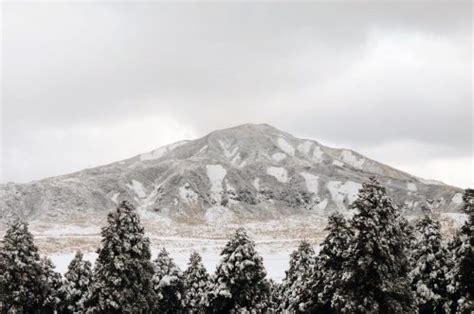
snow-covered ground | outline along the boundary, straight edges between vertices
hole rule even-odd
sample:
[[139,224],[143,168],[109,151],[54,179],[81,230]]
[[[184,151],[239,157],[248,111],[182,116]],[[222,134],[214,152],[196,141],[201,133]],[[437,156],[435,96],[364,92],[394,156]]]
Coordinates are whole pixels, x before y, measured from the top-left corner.
[[[182,270],[186,269],[187,263],[190,255],[194,250],[200,253],[209,272],[213,273],[219,260],[220,252],[237,228],[244,227],[255,242],[257,251],[263,258],[264,265],[267,271],[268,277],[278,281],[282,279],[288,267],[289,255],[297,248],[300,241],[304,239],[310,242],[318,252],[319,246],[325,236],[326,217],[314,215],[306,216],[291,216],[272,220],[248,222],[244,224],[238,224],[219,219],[203,224],[195,224],[177,223],[170,220],[158,220],[155,214],[140,211],[146,234],[150,239],[153,258],[157,255],[158,251],[165,246]],[[78,221],[76,225],[55,223],[31,223],[30,227],[41,255],[48,255],[56,266],[57,271],[64,273],[77,250],[81,250],[87,259],[93,262],[97,256],[95,252],[100,245],[100,227],[106,224],[105,216],[96,220],[96,225],[92,226],[88,223]],[[459,213],[444,213],[435,217],[440,220],[443,233],[447,239],[463,224],[467,216]],[[411,221],[416,220],[420,216],[406,216]],[[5,230],[0,230],[0,236],[3,236]]]
[[[285,270],[287,270],[289,266],[289,256],[290,252],[280,252],[276,253],[267,253],[261,254],[264,265],[267,271],[267,276],[277,281],[281,281],[285,274]],[[61,253],[49,255],[56,267],[56,271],[64,274],[67,270],[68,265],[74,256],[74,253]],[[205,266],[210,273],[214,272],[220,259],[219,252],[213,251],[209,251],[205,252],[200,252]],[[187,264],[192,250],[185,252],[170,252],[171,256],[179,267],[183,270],[187,269]],[[93,263],[97,257],[97,253],[85,253],[83,257]],[[159,249],[152,249],[152,256],[153,260],[157,256]]]

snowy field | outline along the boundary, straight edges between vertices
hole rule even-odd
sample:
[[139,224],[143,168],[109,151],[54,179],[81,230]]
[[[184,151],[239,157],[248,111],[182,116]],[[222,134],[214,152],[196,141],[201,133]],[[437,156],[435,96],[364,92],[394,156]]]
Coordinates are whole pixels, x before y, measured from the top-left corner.
[[[261,255],[269,278],[280,281],[288,268],[289,256],[298,246],[299,242],[304,239],[310,242],[317,252],[325,234],[326,218],[315,216],[292,216],[279,219],[241,224],[237,224],[226,222],[207,224],[194,224],[174,223],[169,220],[162,220],[156,219],[155,215],[141,215],[146,234],[150,239],[153,259],[161,248],[165,247],[181,269],[185,270],[191,252],[196,251],[201,254],[204,263],[209,272],[213,273],[220,258],[219,254],[229,238],[238,227],[246,227],[251,239],[255,241],[257,252]],[[57,221],[53,224],[49,222],[31,222],[30,227],[41,254],[49,256],[55,265],[57,271],[64,273],[76,250],[81,250],[84,254],[86,259],[93,263],[97,256],[96,252],[101,243],[100,226],[105,224],[105,218],[97,218],[95,227],[85,222],[76,221],[76,224],[68,224]],[[441,223],[443,233],[448,238],[463,224],[467,216],[459,213],[444,213],[437,216]],[[410,215],[409,220],[414,220],[418,218]],[[3,236],[4,230],[0,230]]]
[[[266,268],[268,277],[278,281],[282,280],[289,265],[289,254],[292,252],[282,252],[280,253],[265,253],[261,254],[265,268]],[[68,265],[74,256],[74,253],[62,253],[58,254],[53,254],[49,256],[57,268],[55,270],[63,274],[67,271]],[[203,262],[209,273],[213,273],[215,270],[220,258],[219,252],[200,252],[203,258]],[[178,266],[183,270],[187,269],[187,265],[191,251],[187,252],[171,252],[170,254]],[[93,264],[98,254],[94,253],[85,253],[84,258]],[[152,252],[153,259],[157,256],[159,249],[153,249]]]

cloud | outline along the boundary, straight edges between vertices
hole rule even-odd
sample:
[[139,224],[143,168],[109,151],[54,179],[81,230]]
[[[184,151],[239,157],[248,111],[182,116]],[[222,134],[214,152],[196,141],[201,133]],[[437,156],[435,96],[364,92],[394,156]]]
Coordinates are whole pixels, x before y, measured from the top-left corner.
[[[472,158],[472,8],[471,2],[441,3],[332,3],[328,2],[302,3],[86,3],[3,3],[2,36],[2,144],[3,174],[1,180],[24,181],[57,174],[127,157],[179,139],[183,135],[201,136],[212,130],[249,122],[267,122],[292,133],[335,145],[376,151],[393,143],[417,143],[408,149],[394,150],[381,157],[383,162],[410,159],[404,164],[415,172],[419,163],[442,158],[449,170],[449,160],[466,160]],[[452,184],[463,184],[472,177],[459,169],[454,170]],[[50,161],[51,152],[61,155],[72,153],[78,156]],[[122,141],[129,134],[140,134],[140,142]],[[157,124],[131,122],[157,118]],[[56,138],[63,133],[66,142]]]

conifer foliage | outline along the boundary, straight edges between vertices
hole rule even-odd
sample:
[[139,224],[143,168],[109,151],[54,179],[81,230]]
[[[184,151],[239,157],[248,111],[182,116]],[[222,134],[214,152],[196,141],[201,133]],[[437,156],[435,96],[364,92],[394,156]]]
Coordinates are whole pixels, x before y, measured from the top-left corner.
[[411,273],[412,282],[412,286],[417,298],[419,313],[444,313],[448,301],[447,284],[446,274],[452,266],[450,262],[449,255],[447,249],[443,246],[439,222],[435,221],[430,216],[426,216],[416,224],[416,229],[419,234],[415,243],[412,255],[414,267]]
[[178,313],[182,311],[184,307],[184,303],[183,299],[184,289],[183,278],[182,273],[171,257],[169,255],[164,247],[159,253],[155,261],[154,260],[155,273],[153,277],[153,287],[158,301],[157,308],[160,313]]
[[384,188],[374,178],[369,183],[365,183],[359,193],[358,199],[354,202],[353,207],[356,211],[352,221],[352,227],[355,232],[355,236],[349,247],[347,260],[344,262],[341,286],[333,298],[333,305],[338,312],[349,313],[406,313],[414,311],[414,299],[407,276],[409,270],[406,256],[405,243],[395,209]]
[[207,311],[214,313],[242,312],[249,311],[263,312],[267,306],[269,290],[269,285],[266,279],[266,272],[263,265],[262,259],[255,250],[255,243],[251,241],[246,232],[243,228],[239,228],[221,252],[221,260],[217,267],[213,282],[207,297]]
[[343,215],[336,213],[328,217],[328,223],[326,229],[328,233],[321,245],[321,249],[319,253],[317,265],[313,275],[311,287],[312,292],[311,308],[313,312],[329,313],[334,312],[331,305],[332,299],[336,290],[341,286],[341,282],[344,262],[347,258],[347,252],[354,235],[349,225]]
[[185,288],[184,297],[184,303],[185,311],[189,313],[196,313],[200,311],[204,297],[209,285],[209,275],[202,262],[202,258],[199,253],[193,252],[190,257],[188,267],[184,273],[184,284]]
[[55,274],[54,275],[49,261],[41,261],[36,245],[34,243],[32,234],[29,232],[27,223],[17,220],[11,224],[6,233],[1,244],[0,257],[0,305],[2,312],[6,312],[31,313],[41,311],[54,311],[57,304],[57,290],[61,284]]
[[280,309],[286,311],[298,313],[299,312],[308,312],[308,303],[311,298],[311,294],[310,281],[316,262],[315,252],[310,243],[306,241],[302,241],[299,245],[298,249],[291,253],[289,262],[290,266],[282,283],[281,290],[282,292]]
[[45,257],[41,258],[42,274],[41,281],[43,285],[43,293],[44,297],[43,310],[45,312],[53,313],[55,311],[62,312],[65,297],[62,276],[54,270],[55,266],[49,258]]
[[449,275],[450,284],[449,289],[451,296],[451,308],[452,312],[461,313],[474,313],[474,189],[466,189],[463,197],[464,205],[464,212],[468,215],[468,219],[451,244],[452,255],[454,260],[455,265]]
[[153,266],[150,260],[151,256],[149,245],[149,240],[144,234],[144,229],[141,225],[139,217],[132,205],[127,202],[122,202],[115,211],[109,214],[107,218],[107,226],[102,229],[102,240],[101,247],[98,251],[98,257],[96,261],[92,282],[85,305],[89,313],[108,312],[131,312],[136,313],[153,311],[155,296],[153,292],[152,285]]
[[92,275],[91,262],[83,260],[83,255],[79,250],[73,259],[70,263],[67,271],[64,276],[65,278],[64,288],[65,292],[64,313],[79,313],[85,311],[83,304],[84,298],[87,294],[88,288],[91,282]]

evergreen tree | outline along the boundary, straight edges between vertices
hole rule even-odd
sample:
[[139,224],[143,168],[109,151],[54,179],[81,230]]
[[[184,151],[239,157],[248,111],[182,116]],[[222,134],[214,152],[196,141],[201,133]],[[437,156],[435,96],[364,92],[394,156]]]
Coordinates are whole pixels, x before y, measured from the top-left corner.
[[184,307],[183,295],[184,293],[184,285],[182,272],[180,270],[168,253],[164,247],[159,253],[154,263],[155,269],[155,273],[153,277],[153,282],[154,290],[157,296],[158,302],[158,311],[161,313],[178,313],[183,311]]
[[250,240],[246,232],[243,228],[239,228],[221,252],[221,260],[217,267],[211,288],[207,295],[206,310],[212,313],[230,313],[250,311],[253,312],[262,312],[268,307],[269,291],[269,285],[265,278],[266,274],[263,264],[262,259],[255,250],[255,243]]
[[466,189],[463,197],[464,205],[464,212],[468,215],[468,219],[459,232],[455,237],[450,246],[454,262],[454,266],[448,277],[450,284],[448,288],[451,295],[451,311],[457,313],[474,313],[474,224],[474,189]]
[[202,259],[199,253],[193,252],[190,257],[188,267],[184,273],[184,285],[185,289],[184,296],[184,305],[186,313],[198,313],[201,309],[202,305],[202,301],[208,288],[209,284],[209,275],[202,262]]
[[346,313],[406,313],[415,311],[415,303],[408,278],[409,264],[406,255],[405,243],[396,211],[384,188],[375,179],[371,179],[370,183],[365,183],[359,193],[358,198],[352,206],[356,211],[352,221],[352,226],[355,236],[349,247],[347,260],[344,262],[341,286],[335,293],[332,304],[336,311]]
[[414,263],[414,268],[411,273],[412,287],[417,297],[419,313],[445,313],[445,307],[448,301],[447,284],[446,274],[452,266],[450,262],[448,251],[442,244],[442,240],[439,222],[435,221],[430,216],[426,216],[416,224],[416,228],[419,234],[412,254]]
[[282,284],[279,283],[274,281],[273,279],[269,279],[268,281],[269,291],[268,305],[266,311],[268,313],[277,313],[281,312],[280,306],[282,302]]
[[347,258],[347,252],[350,244],[354,236],[354,234],[344,217],[341,214],[337,213],[329,216],[326,230],[328,233],[325,239],[322,243],[318,258],[318,262],[311,282],[312,298],[310,306],[312,312],[325,313],[329,313],[334,312],[331,305],[331,302],[335,292],[341,285],[343,266]]
[[50,303],[52,299],[50,294],[51,290],[49,281],[50,277],[46,275],[44,271],[45,267],[41,261],[37,248],[34,242],[32,234],[29,232],[27,223],[16,220],[9,227],[5,234],[1,245],[0,256],[0,302],[2,313],[29,313],[45,311],[49,308]]
[[405,250],[405,254],[408,260],[409,268],[411,271],[415,267],[415,263],[413,255],[413,251],[415,250],[417,244],[417,240],[415,234],[415,229],[413,225],[408,222],[408,220],[397,212],[398,219],[403,237]]
[[155,297],[152,285],[153,266],[150,260],[151,256],[149,245],[149,240],[144,234],[144,229],[141,225],[139,217],[132,205],[125,201],[118,206],[117,210],[109,214],[107,218],[107,226],[101,230],[102,240],[101,247],[98,251],[98,256],[92,278],[92,283],[85,301],[84,305],[88,313],[119,312],[137,313],[144,312],[149,312],[153,310]]
[[92,275],[91,262],[83,260],[83,254],[79,251],[78,251],[68,267],[68,269],[64,276],[65,278],[64,291],[65,289],[64,312],[67,313],[77,313],[85,311],[83,304],[85,296],[87,295],[88,288],[91,283]]
[[43,304],[43,312],[49,313],[58,312],[62,312],[64,303],[65,296],[62,277],[60,273],[54,271],[55,267],[50,259],[44,256],[41,260],[41,265],[43,269],[42,274],[42,282],[44,283],[43,294],[44,301]]
[[308,312],[308,303],[310,299],[311,288],[309,286],[312,275],[316,262],[315,253],[309,242],[303,240],[299,245],[298,249],[291,253],[290,258],[290,266],[286,273],[282,283],[282,292],[280,310],[298,313]]

